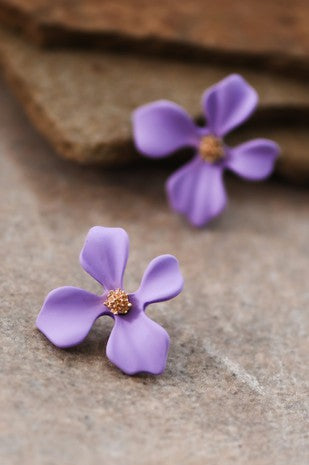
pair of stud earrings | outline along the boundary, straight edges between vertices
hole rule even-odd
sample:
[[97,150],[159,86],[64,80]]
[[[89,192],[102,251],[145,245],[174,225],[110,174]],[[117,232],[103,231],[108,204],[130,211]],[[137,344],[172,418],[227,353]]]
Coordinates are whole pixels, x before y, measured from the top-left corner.
[[[123,277],[129,253],[129,237],[123,229],[95,226],[89,230],[79,261],[85,270],[105,288],[101,296],[73,287],[61,287],[50,292],[45,300],[36,322],[38,328],[56,347],[65,348],[75,346],[84,340],[98,317],[106,315],[114,319],[114,326],[107,342],[106,353],[109,360],[125,373],[131,375],[142,372],[158,375],[165,369],[170,341],[168,333],[162,327],[146,316],[145,311],[149,304],[168,300],[178,295],[183,287],[183,280],[177,259],[171,255],[163,255],[152,260],[146,269],[139,288],[135,293],[126,293],[123,289]],[[255,139],[232,148],[227,146],[223,140],[224,136],[247,119],[256,107],[258,98],[254,89],[239,75],[230,75],[206,91],[202,98],[202,106],[208,125],[204,127],[196,126],[187,113],[180,106],[168,101],[159,101],[142,106],[133,113],[133,134],[137,149],[146,156],[153,158],[165,157],[182,147],[192,147],[196,152],[193,159],[173,174],[168,180],[166,186],[170,204],[175,211],[184,215],[194,226],[201,227],[221,213],[226,204],[226,195],[223,183],[223,171],[228,168],[246,179],[261,180],[270,175],[279,152],[279,147],[275,142],[265,139]]]

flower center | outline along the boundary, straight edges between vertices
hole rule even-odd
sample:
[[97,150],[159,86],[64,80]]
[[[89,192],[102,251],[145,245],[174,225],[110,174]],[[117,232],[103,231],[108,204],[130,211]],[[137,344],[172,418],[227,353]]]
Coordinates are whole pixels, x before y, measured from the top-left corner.
[[207,136],[205,136],[201,138],[199,149],[199,153],[201,157],[203,160],[208,162],[213,163],[223,158],[224,154],[223,147],[219,139],[211,135]]
[[128,313],[128,312],[132,306],[132,305],[129,301],[128,296],[124,291],[120,289],[115,289],[117,290],[112,290],[108,292],[106,302],[105,300],[104,304],[112,313],[116,315],[119,314],[124,314]]

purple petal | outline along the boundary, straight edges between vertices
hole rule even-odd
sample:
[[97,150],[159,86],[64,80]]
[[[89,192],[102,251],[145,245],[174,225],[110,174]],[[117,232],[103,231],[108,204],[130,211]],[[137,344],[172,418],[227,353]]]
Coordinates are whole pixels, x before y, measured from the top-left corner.
[[255,139],[242,144],[234,148],[228,149],[228,157],[226,166],[239,175],[249,180],[261,180],[269,176],[273,170],[275,161],[279,154],[280,150],[279,146],[273,141],[265,139]]
[[245,121],[253,113],[258,101],[258,96],[256,92],[240,75],[232,74],[213,86],[205,92],[202,98],[202,103],[207,120],[209,129],[217,136],[222,137]]
[[164,371],[169,347],[169,337],[166,331],[159,325],[146,316],[144,312],[132,308],[128,314],[124,316],[115,316],[115,324],[110,335],[107,345],[106,353],[109,360],[125,373],[131,375],[141,372],[145,372],[157,375]]
[[94,322],[98,317],[106,312],[102,304],[103,298],[92,294],[84,290],[73,287],[63,287],[54,290],[49,293],[37,318],[36,324],[39,330],[56,346],[62,348],[70,347],[78,344],[84,340],[91,328]]
[[178,261],[173,255],[161,255],[152,260],[145,271],[141,284],[139,288],[134,295],[139,302],[142,308],[151,303],[169,300],[170,299],[178,295],[181,291],[183,287],[183,278],[180,271]]
[[129,250],[129,239],[126,231],[120,228],[108,228],[96,226],[89,230],[85,243],[80,255],[80,263],[85,270],[108,290],[123,287],[123,275],[127,262]]
[[172,208],[179,213],[184,214],[194,226],[201,227],[220,214],[225,207],[226,203],[226,194],[222,178],[223,170],[223,166],[216,164],[210,164],[204,161],[198,156],[173,174],[167,181],[167,191],[170,203]]
[[198,143],[198,139],[197,130],[190,116],[179,106],[172,102],[162,100],[139,107],[133,114],[133,131],[135,144],[138,150],[146,156],[155,158],[160,157],[164,157],[180,148],[191,146],[196,147]]

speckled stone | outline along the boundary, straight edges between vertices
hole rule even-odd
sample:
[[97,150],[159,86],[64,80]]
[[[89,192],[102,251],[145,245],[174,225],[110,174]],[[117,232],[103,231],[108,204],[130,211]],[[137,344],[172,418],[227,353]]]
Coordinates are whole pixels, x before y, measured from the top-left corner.
[[[226,180],[231,203],[226,213],[206,230],[194,230],[167,208],[163,184],[169,172],[164,168],[120,169],[114,172],[81,167],[57,158],[30,126],[13,100],[0,85],[0,213],[1,235],[0,262],[1,314],[0,337],[1,359],[0,395],[0,463],[7,465],[96,465],[103,462],[112,465],[307,465],[309,456],[307,430],[308,370],[306,364],[308,353],[308,191],[274,183],[245,183],[233,177]],[[126,288],[129,292],[137,288],[147,262],[158,254],[171,253],[178,257],[186,282],[184,292],[172,302],[152,305],[148,311],[152,318],[164,326],[171,336],[171,347],[166,372],[160,377],[143,376],[127,377],[109,363],[105,356],[105,348],[112,321],[106,318],[99,319],[84,344],[72,350],[57,350],[35,328],[35,319],[47,292],[60,285],[74,285],[93,291],[99,290],[94,282],[79,266],[78,256],[88,229],[95,224],[124,227],[131,237],[131,252],[126,275]]]
[[55,0],[51,2],[47,0],[0,0],[0,20],[6,24],[21,29],[27,36],[39,44],[57,46],[117,47],[123,50],[137,50],[147,54],[151,53],[177,55],[191,59],[196,57],[205,61],[213,60],[233,63],[242,61],[255,66],[286,69],[289,73],[309,70],[309,51],[308,28],[309,9],[307,0],[274,0],[267,2],[256,0],[233,0],[221,0],[217,2],[204,0],[169,1],[163,0],[150,1],[146,0],[117,0],[101,2],[103,0]]
[[[108,165],[135,163],[139,159],[133,149],[131,138],[131,112],[140,105],[150,101],[163,98],[172,100],[183,106],[193,115],[197,116],[200,112],[200,101],[202,93],[205,89],[232,72],[239,72],[258,90],[260,97],[260,109],[270,115],[275,114],[272,121],[263,126],[262,137],[272,137],[282,146],[283,152],[282,161],[278,165],[278,169],[291,179],[309,179],[309,164],[308,151],[309,139],[307,127],[295,126],[295,122],[281,125],[277,123],[277,112],[287,116],[294,111],[303,111],[305,122],[309,111],[309,98],[307,82],[282,75],[258,72],[244,68],[223,66],[215,67],[199,64],[191,64],[107,53],[74,52],[66,51],[42,51],[7,33],[0,29],[0,59],[3,71],[15,92],[25,107],[26,112],[35,125],[47,138],[60,155],[84,164],[97,163]],[[261,132],[258,125],[254,124],[249,137],[257,137]],[[236,143],[242,141],[241,137]]]

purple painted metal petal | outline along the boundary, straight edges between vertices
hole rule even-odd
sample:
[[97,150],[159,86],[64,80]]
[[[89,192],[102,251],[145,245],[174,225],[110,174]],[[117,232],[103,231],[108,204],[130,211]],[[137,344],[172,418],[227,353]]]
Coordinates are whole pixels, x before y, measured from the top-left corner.
[[157,375],[162,373],[165,369],[169,345],[169,337],[167,332],[159,325],[146,316],[144,312],[132,308],[128,314],[123,316],[115,316],[115,324],[110,335],[107,345],[106,352],[108,359],[125,373],[131,375],[141,372],[145,372]]
[[258,96],[256,92],[240,75],[232,74],[210,88],[205,92],[202,98],[202,104],[210,131],[217,136],[222,137],[249,118],[258,103]]
[[129,248],[129,239],[126,231],[121,228],[110,228],[95,226],[88,231],[85,243],[80,255],[80,263],[85,270],[108,290],[123,287],[123,277],[128,258]]
[[56,346],[62,348],[70,347],[78,344],[84,340],[91,328],[95,320],[101,315],[107,312],[102,304],[103,298],[78,288],[72,287],[62,287],[54,290],[49,293],[46,298],[37,319],[36,324],[39,330]]
[[169,300],[178,295],[182,290],[184,282],[179,267],[178,259],[171,255],[161,255],[152,260],[149,264],[143,276],[141,284],[139,288],[134,294],[134,298],[138,300],[139,304],[142,308],[151,303]]
[[197,227],[201,227],[220,214],[226,206],[226,194],[222,178],[223,172],[223,165],[205,163],[198,155],[197,157],[173,174],[167,181],[167,191],[171,207],[177,212],[185,215],[192,224]]
[[266,178],[272,173],[276,159],[280,152],[279,146],[273,141],[266,139],[256,139],[244,143],[236,147],[227,149],[228,157],[226,165],[227,167],[239,175],[249,180],[261,180]]
[[134,141],[137,148],[141,153],[149,157],[156,158],[165,157],[180,148],[192,146],[196,147],[198,143],[198,136],[196,127],[188,114],[178,105],[170,101],[160,100],[140,107],[135,110],[132,117]]

